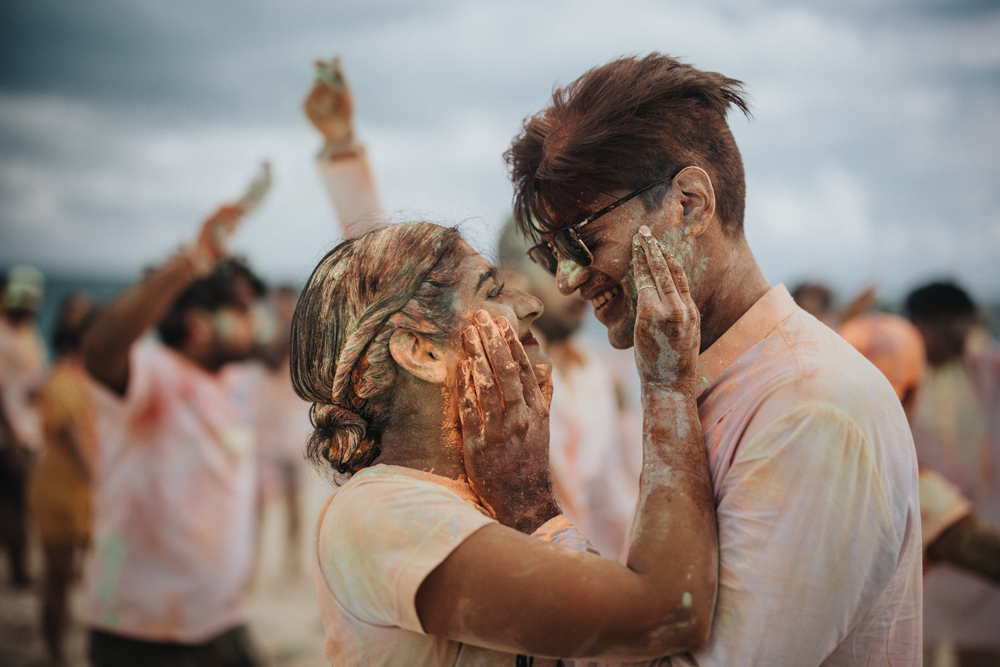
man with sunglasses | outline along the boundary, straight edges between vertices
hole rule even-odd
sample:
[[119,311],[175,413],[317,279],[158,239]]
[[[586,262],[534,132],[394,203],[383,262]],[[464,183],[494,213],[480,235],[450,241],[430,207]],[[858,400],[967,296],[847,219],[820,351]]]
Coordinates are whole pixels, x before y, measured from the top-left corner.
[[[719,527],[720,583],[711,639],[703,650],[671,658],[677,665],[921,665],[921,565],[917,466],[907,422],[894,392],[882,375],[833,332],[795,305],[784,285],[771,286],[757,265],[743,234],[744,181],[741,157],[725,120],[731,106],[748,113],[739,82],[654,53],[644,58],[623,58],[593,70],[554,94],[550,106],[528,119],[506,155],[515,187],[515,212],[523,231],[540,241],[528,254],[554,277],[563,294],[577,292],[592,303],[615,348],[633,347],[642,383],[645,437],[652,438],[681,411],[698,410],[710,466]],[[696,343],[698,385],[678,389],[675,377],[662,372],[683,351],[676,322],[692,320],[701,327]]]

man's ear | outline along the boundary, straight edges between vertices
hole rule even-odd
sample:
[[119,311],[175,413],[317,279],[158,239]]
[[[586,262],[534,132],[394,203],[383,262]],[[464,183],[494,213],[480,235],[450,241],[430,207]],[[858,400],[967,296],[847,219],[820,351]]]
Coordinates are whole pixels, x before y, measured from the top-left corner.
[[672,185],[678,201],[683,208],[683,215],[688,235],[698,236],[708,228],[716,213],[716,200],[713,183],[710,176],[704,169],[694,166],[689,166],[680,171],[674,179]]
[[416,377],[429,383],[436,384],[445,383],[448,369],[443,347],[439,345],[426,335],[404,330],[397,329],[392,333],[389,343],[390,354],[397,364]]

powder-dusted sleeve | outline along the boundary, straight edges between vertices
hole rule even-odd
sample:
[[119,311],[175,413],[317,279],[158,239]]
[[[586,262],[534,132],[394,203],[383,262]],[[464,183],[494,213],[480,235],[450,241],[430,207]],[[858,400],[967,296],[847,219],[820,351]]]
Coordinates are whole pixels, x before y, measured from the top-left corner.
[[732,465],[717,512],[720,538],[720,592],[709,646],[697,653],[675,658],[672,664],[723,665],[821,665],[880,598],[893,577],[904,541],[905,523],[897,526],[876,452],[866,437],[844,413],[826,404],[805,404],[786,413],[740,449]]
[[400,476],[373,475],[353,480],[338,491],[330,506],[320,530],[318,548],[323,577],[333,596],[348,613],[365,623],[399,627],[419,633],[424,633],[415,609],[415,597],[420,584],[446,557],[476,530],[494,521],[454,493],[434,483]]
[[[132,345],[129,351],[129,369],[125,395],[120,396],[94,377],[90,378],[91,395],[99,416],[99,423],[104,422],[105,429],[108,423],[138,425],[142,425],[163,414],[162,401],[157,401],[157,385],[173,373],[164,364],[164,358],[167,353],[161,343],[142,339]],[[116,457],[121,452],[108,450],[109,447],[119,448],[127,444],[123,438],[109,438],[106,434],[98,438],[99,445],[107,456]]]

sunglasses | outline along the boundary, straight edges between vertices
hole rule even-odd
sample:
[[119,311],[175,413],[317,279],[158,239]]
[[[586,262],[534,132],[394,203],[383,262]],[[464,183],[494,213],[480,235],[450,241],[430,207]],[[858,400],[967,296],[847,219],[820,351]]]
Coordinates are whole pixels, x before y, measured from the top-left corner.
[[579,236],[580,230],[586,225],[598,219],[646,191],[676,176],[676,172],[667,176],[662,177],[619,199],[589,216],[582,221],[560,230],[553,235],[551,242],[542,242],[530,248],[527,252],[529,258],[552,275],[556,275],[558,264],[556,249],[580,266],[590,266],[593,262],[593,254]]

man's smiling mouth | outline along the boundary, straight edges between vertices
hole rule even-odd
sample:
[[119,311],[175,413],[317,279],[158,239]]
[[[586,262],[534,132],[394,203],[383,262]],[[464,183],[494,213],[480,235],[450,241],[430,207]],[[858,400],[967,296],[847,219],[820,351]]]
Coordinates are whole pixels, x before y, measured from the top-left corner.
[[590,299],[592,304],[595,309],[595,312],[600,310],[611,302],[617,295],[621,293],[621,286],[615,286],[603,291]]

